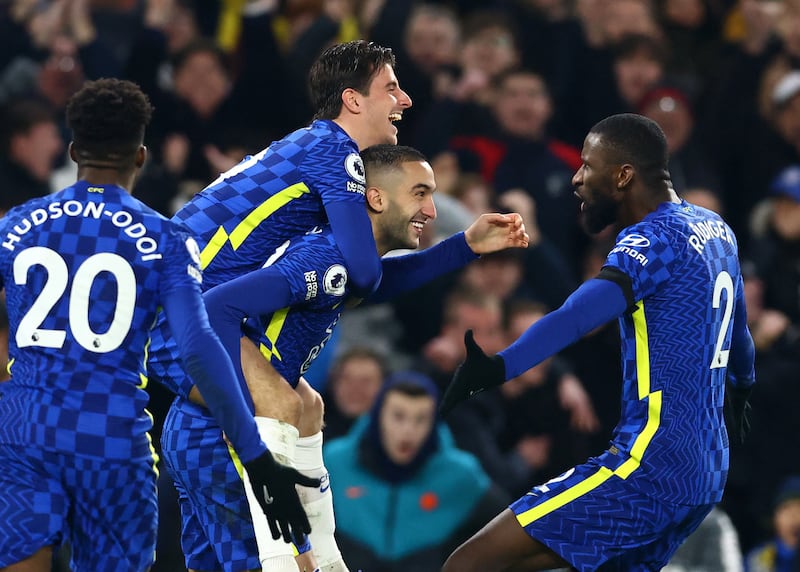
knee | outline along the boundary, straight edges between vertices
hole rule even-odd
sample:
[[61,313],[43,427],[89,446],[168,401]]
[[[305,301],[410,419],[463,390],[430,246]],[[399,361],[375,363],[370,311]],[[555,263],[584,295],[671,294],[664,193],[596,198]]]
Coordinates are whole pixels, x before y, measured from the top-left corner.
[[324,404],[322,398],[319,393],[308,384],[302,377],[296,388],[296,393],[302,401],[302,416],[298,427],[300,431],[300,436],[304,437],[313,435],[322,431],[324,412]]

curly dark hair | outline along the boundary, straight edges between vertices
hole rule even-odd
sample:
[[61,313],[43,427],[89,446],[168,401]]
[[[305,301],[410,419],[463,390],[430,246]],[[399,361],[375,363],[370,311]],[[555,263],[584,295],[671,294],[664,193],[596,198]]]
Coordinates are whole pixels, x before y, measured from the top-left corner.
[[135,83],[121,79],[106,78],[88,82],[69,101],[66,112],[67,123],[73,133],[73,146],[79,155],[87,159],[110,161],[132,161],[138,148],[142,144],[146,127],[151,119],[153,108],[148,98]]
[[309,91],[312,104],[316,110],[315,119],[335,119],[340,114],[342,105],[341,95],[344,90],[350,88],[367,95],[370,83],[374,76],[387,64],[394,68],[395,64],[395,57],[391,49],[362,39],[334,45],[325,50],[313,64],[309,73]]

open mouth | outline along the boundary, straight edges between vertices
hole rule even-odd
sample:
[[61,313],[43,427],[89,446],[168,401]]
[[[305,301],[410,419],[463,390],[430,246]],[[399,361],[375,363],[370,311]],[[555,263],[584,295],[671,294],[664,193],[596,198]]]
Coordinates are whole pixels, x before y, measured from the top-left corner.
[[396,122],[402,120],[402,113],[398,112],[394,112],[389,115],[389,118],[390,122]]
[[418,233],[422,233],[425,225],[425,221],[411,221],[411,225]]

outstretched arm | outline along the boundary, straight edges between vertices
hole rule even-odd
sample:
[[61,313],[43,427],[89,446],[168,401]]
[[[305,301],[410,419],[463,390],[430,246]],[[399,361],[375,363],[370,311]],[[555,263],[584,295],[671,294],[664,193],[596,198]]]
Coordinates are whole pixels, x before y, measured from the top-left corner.
[[580,338],[587,333],[623,313],[631,305],[618,281],[596,278],[586,282],[571,295],[560,308],[548,314],[531,326],[512,345],[493,356],[487,356],[472,338],[471,330],[467,332],[465,339],[467,346],[467,358],[457,369],[443,397],[440,409],[443,416],[459,403],[478,393],[516,377]]
[[466,231],[456,234],[428,249],[406,255],[382,259],[383,269],[383,279],[377,291],[368,300],[375,303],[389,300],[399,295],[417,288],[442,275],[462,267],[476,259],[479,255],[514,247],[525,248],[528,244],[528,237],[521,217],[515,213],[506,214],[491,213],[480,216]]

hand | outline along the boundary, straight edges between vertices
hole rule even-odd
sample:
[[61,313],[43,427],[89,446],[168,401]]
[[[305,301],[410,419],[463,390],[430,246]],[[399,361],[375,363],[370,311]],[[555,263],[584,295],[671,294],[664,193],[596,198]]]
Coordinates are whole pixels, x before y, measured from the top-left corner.
[[479,346],[475,343],[472,330],[467,330],[465,334],[466,358],[457,368],[450,383],[445,392],[439,408],[440,414],[444,417],[458,404],[474,395],[492,387],[499,386],[505,382],[505,364],[500,356],[487,356]]
[[299,498],[295,485],[311,487],[320,487],[320,480],[308,477],[300,473],[295,469],[277,462],[269,451],[254,459],[244,464],[255,496],[266,516],[273,539],[278,540],[282,535],[285,542],[292,542],[294,534],[298,537],[310,533],[311,529],[308,519]]
[[743,388],[738,388],[734,386],[729,382],[726,386],[724,411],[727,428],[732,441],[736,441],[742,444],[750,430],[750,418],[751,407],[748,400],[751,392],[751,387]]
[[558,389],[558,395],[561,406],[570,413],[570,426],[578,432],[587,433],[591,433],[597,431],[600,427],[600,423],[597,417],[592,404],[591,399],[578,378],[571,374],[566,374],[559,380]]
[[484,254],[514,247],[524,248],[528,246],[529,238],[522,217],[516,213],[503,214],[497,213],[488,213],[480,216],[465,232],[465,238],[468,245],[475,254]]
[[514,188],[502,192],[497,199],[497,204],[505,210],[520,214],[529,236],[529,243],[537,246],[541,239],[541,233],[538,225],[536,213],[536,203],[532,196],[524,190],[520,188]]

